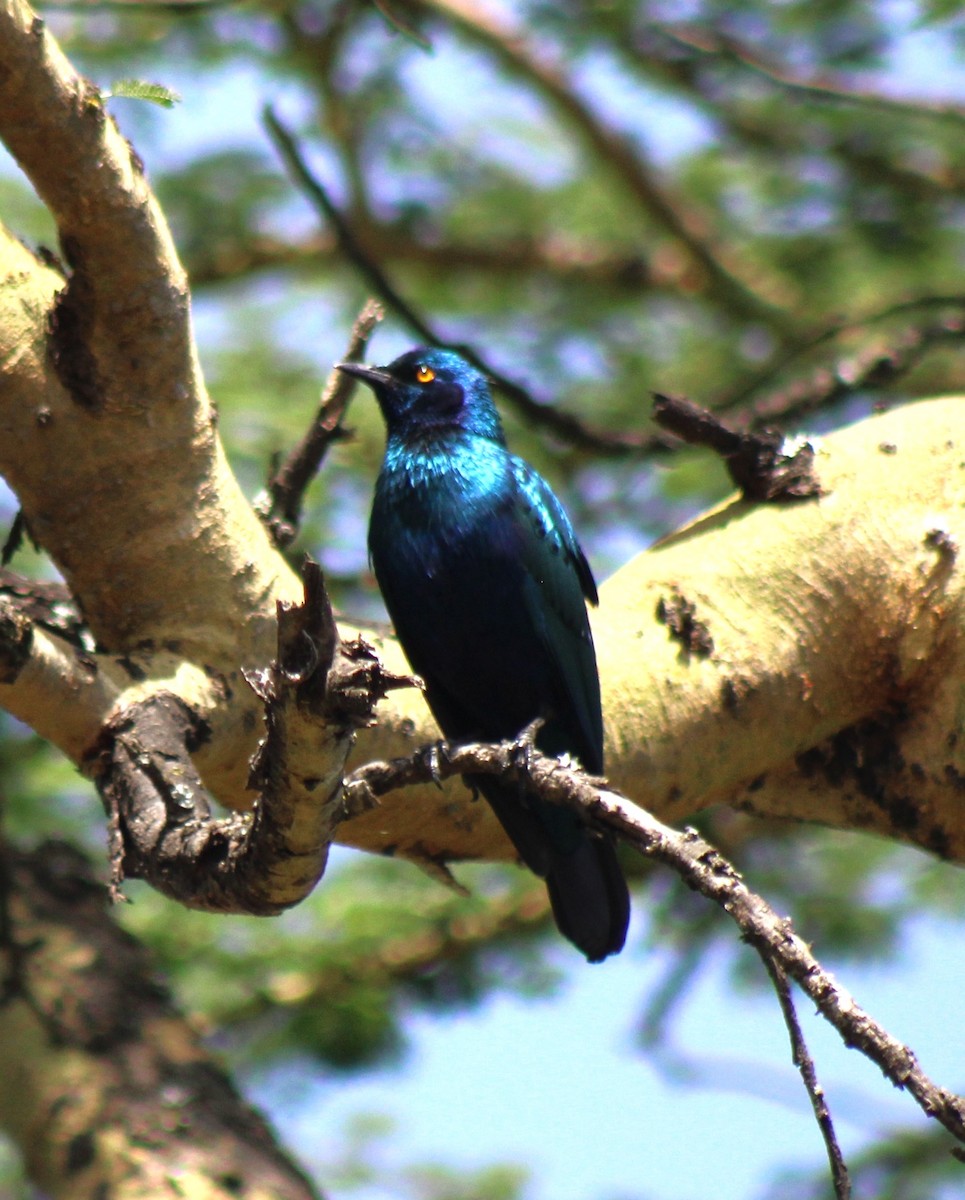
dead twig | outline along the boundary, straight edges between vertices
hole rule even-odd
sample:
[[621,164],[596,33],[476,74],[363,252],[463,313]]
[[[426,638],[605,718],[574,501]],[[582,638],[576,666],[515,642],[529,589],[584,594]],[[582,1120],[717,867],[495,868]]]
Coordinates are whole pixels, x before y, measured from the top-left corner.
[[768,429],[753,433],[733,431],[713,414],[681,398],[657,394],[654,398],[654,417],[659,424],[686,442],[711,448],[722,458],[734,483],[748,500],[767,502],[805,499],[821,495],[822,489],[813,471],[814,449],[808,442],[790,446],[781,431]]
[[[306,490],[318,472],[330,446],[348,436],[342,424],[353,389],[352,379],[338,371],[332,371],[326,383],[319,408],[308,431],[280,465],[273,472],[264,492],[255,502],[255,508],[269,529],[276,546],[283,548],[291,544],[297,534]],[[354,324],[345,356],[346,361],[359,361],[364,354],[368,340],[375,326],[383,317],[383,310],[377,302],[370,299],[365,303]]]
[[[383,269],[366,252],[348,222],[330,198],[325,188],[310,171],[293,136],[284,126],[270,105],[264,109],[264,120],[274,143],[292,177],[322,216],[334,228],[343,251],[382,302],[398,316],[426,345],[449,346],[454,344],[432,326],[399,291]],[[527,420],[545,428],[571,445],[603,454],[618,456],[643,454],[667,446],[660,436],[631,433],[609,433],[588,427],[576,417],[534,397],[526,388],[497,370],[470,346],[462,344],[455,347],[464,357],[485,374]]]
[[837,1139],[824,1091],[818,1082],[813,1062],[798,1020],[787,976],[781,967],[771,958],[759,949],[759,953],[772,981],[790,1037],[793,1061],[800,1073],[827,1151],[836,1200],[849,1200],[851,1193],[850,1176]]

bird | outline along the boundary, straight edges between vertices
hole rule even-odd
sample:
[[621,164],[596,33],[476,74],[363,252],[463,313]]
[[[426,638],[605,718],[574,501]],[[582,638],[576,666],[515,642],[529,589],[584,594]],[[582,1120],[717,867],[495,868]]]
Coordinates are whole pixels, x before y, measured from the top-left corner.
[[[376,396],[387,430],[385,455],[375,488],[367,540],[371,564],[399,642],[414,672],[422,678],[427,703],[445,737],[455,742],[512,740],[538,719],[535,748],[551,756],[571,755],[592,775],[603,773],[603,726],[598,672],[586,604],[598,604],[596,582],[565,510],[547,483],[530,464],[509,452],[488,379],[455,350],[418,346],[381,368],[343,361],[336,368],[368,385]],[[578,814],[493,777],[475,775],[466,779],[489,803],[524,864],[545,881],[558,930],[593,963],[622,950],[629,920],[630,898],[611,837],[591,832]]]

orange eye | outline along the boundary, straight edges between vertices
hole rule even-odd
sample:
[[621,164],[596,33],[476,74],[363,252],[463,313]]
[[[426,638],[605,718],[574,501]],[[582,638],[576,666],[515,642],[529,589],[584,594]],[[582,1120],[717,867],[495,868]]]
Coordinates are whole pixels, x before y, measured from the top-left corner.
[[416,369],[415,376],[416,380],[422,384],[428,384],[436,378],[434,370],[425,364],[419,364]]

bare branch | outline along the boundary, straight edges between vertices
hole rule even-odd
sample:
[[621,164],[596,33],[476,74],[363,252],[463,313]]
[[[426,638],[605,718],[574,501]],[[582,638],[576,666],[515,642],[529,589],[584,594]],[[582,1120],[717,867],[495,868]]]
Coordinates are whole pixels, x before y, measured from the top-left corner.
[[85,643],[89,636],[85,628],[82,636],[62,635],[49,628],[44,605],[29,588],[6,584],[0,588],[0,699],[4,708],[69,754],[77,764],[91,747],[123,688],[131,682],[122,659],[96,662]]
[[69,590],[61,583],[29,579],[5,568],[0,568],[0,610],[8,597],[17,611],[47,631],[55,633],[77,647],[89,651],[94,649],[93,640],[81,613]]
[[644,27],[643,37],[657,35],[669,43],[687,52],[742,67],[746,71],[766,79],[784,92],[817,101],[868,108],[914,118],[946,120],[958,124],[965,124],[965,106],[952,101],[935,101],[921,98],[909,99],[888,95],[879,90],[858,89],[829,74],[808,79],[794,74],[790,69],[759,52],[728,33],[702,26],[690,25],[672,25],[655,22]]
[[187,906],[214,911],[273,915],[303,899],[321,878],[337,825],[344,813],[339,785],[352,729],[370,722],[375,703],[389,688],[411,686],[414,680],[385,673],[369,647],[359,641],[341,645],[318,566],[307,561],[303,570],[305,603],[279,605],[277,658],[269,668],[248,679],[265,706],[267,733],[251,768],[250,784],[259,791],[252,812],[213,820],[206,792],[190,757],[210,732],[186,703],[174,695],[157,691],[142,701],[125,705],[105,727],[92,771],[108,811],[113,893],[117,897],[123,877],[138,877]]
[[[780,374],[803,356],[840,337],[921,309],[950,309],[960,313],[965,310],[965,295],[921,295],[892,303],[866,313],[830,322],[794,347],[782,349],[761,369],[717,397],[712,406],[715,412],[731,411],[744,405],[749,398],[770,386]],[[784,414],[777,412],[778,404],[770,404],[770,418],[774,419]],[[895,340],[901,343],[910,331],[896,335]],[[911,330],[920,328],[912,325]],[[931,328],[931,322],[924,328]]]
[[770,429],[755,433],[736,432],[730,429],[713,414],[681,398],[656,394],[654,398],[654,415],[656,422],[689,443],[707,446],[721,456],[733,481],[746,500],[768,502],[806,499],[821,496],[822,489],[814,470],[814,450],[808,441],[789,449],[787,438],[778,430]]
[[[565,286],[602,289],[635,297],[645,291],[680,292],[683,265],[668,257],[651,257],[615,250],[607,245],[557,234],[541,237],[536,235],[468,241],[448,239],[439,230],[439,239],[424,240],[405,223],[370,220],[354,231],[367,259],[431,273],[445,271],[496,273],[501,277],[546,274]],[[260,232],[236,238],[227,236],[192,247],[185,259],[194,289],[243,277],[258,271],[320,264],[341,252],[337,240],[328,231],[320,231],[295,241]]]
[[[60,379],[79,405],[96,410],[107,404],[136,409],[145,403],[182,405],[201,388],[192,342],[186,282],[165,220],[144,176],[143,166],[106,112],[97,90],[74,71],[41,20],[20,0],[8,0],[0,9],[0,134],[57,222],[63,256],[72,270],[51,318],[52,350]],[[139,342],[147,325],[152,331],[151,354],[132,358],[129,347]]]
[[827,1151],[836,1200],[849,1200],[851,1188],[848,1170],[839,1146],[824,1091],[818,1082],[813,1062],[807,1047],[796,1013],[786,974],[772,958],[758,948],[765,966],[770,976],[776,992],[791,1042],[793,1061],[800,1073]]
[[834,367],[820,369],[810,376],[762,398],[754,404],[755,422],[760,423],[777,420],[789,421],[828,406],[847,396],[866,391],[878,391],[894,384],[912,371],[933,348],[959,345],[965,338],[965,316],[950,316],[942,320],[908,329],[893,339],[882,349],[870,349],[860,354],[842,359]]
[[[347,437],[342,421],[354,389],[351,378],[336,370],[330,373],[323,393],[320,407],[307,433],[271,476],[265,493],[255,501],[254,507],[270,529],[274,543],[281,548],[289,546],[297,534],[305,492],[319,470],[330,445]],[[383,317],[382,307],[373,300],[368,300],[354,323],[344,360],[360,361],[373,328]]]
[[348,806],[363,805],[392,789],[458,774],[489,774],[516,781],[543,799],[579,811],[592,825],[615,833],[647,857],[670,867],[692,888],[722,908],[739,927],[742,938],[780,966],[804,991],[849,1047],[856,1048],[875,1063],[895,1086],[908,1091],[927,1115],[934,1118],[965,1144],[965,1100],[925,1076],[912,1053],[869,1016],[817,961],[807,944],[795,934],[789,920],[780,916],[746,886],[735,868],[693,829],[677,832],[622,796],[606,789],[605,781],[591,779],[562,760],[550,758],[531,749],[522,755],[518,741],[491,745],[475,744],[458,746],[442,743],[404,759],[371,763],[356,770],[344,781]]
[[398,313],[421,339],[429,344],[442,344],[442,340],[398,291],[379,264],[365,254],[350,224],[330,198],[326,189],[309,169],[292,134],[282,123],[271,105],[266,105],[262,113],[264,123],[278,152],[290,173],[317,210],[336,232],[341,248],[366,281],[368,286],[394,311]]
[[[292,135],[284,127],[269,106],[265,111],[265,121],[282,156],[300,185],[322,214],[335,228],[343,249],[381,300],[407,324],[427,344],[440,346],[452,344],[435,329],[396,288],[382,267],[369,258],[344,217],[331,200],[324,188],[310,172]],[[662,438],[635,434],[612,434],[588,428],[574,416],[533,398],[528,390],[491,366],[470,346],[458,345],[460,352],[479,369],[486,373],[523,416],[576,446],[610,455],[638,454],[663,445]]]

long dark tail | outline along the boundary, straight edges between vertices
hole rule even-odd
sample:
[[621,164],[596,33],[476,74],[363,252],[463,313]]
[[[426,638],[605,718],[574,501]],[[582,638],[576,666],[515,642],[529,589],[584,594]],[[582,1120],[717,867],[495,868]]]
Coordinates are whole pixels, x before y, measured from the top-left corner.
[[629,894],[611,838],[593,836],[575,813],[553,805],[526,802],[517,790],[479,775],[470,779],[484,793],[523,861],[536,875],[545,878],[557,928],[592,962],[598,962],[623,949],[630,913]]
[[587,831],[581,844],[574,852],[554,855],[546,883],[556,923],[561,933],[584,953],[589,962],[599,962],[621,950],[625,942],[630,912],[629,893],[611,839],[592,837]]

